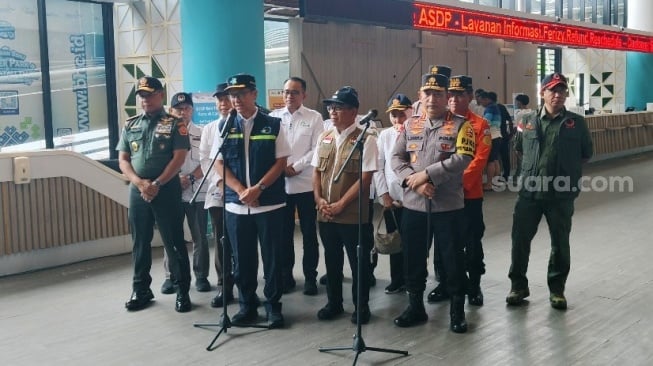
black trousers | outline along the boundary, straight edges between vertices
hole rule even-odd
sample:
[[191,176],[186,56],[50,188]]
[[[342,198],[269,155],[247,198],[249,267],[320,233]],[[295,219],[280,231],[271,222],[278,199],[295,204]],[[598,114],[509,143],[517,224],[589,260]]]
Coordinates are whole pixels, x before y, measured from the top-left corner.
[[[462,209],[452,211],[432,213],[430,218],[431,232],[435,238],[436,250],[442,255],[441,270],[444,275],[446,288],[449,294],[463,296],[465,295],[464,241],[464,213]],[[404,260],[405,286],[409,292],[422,293],[425,289],[427,273],[427,259],[429,247],[429,240],[427,240],[427,213],[404,208],[402,220],[402,241]]]
[[319,245],[317,237],[317,225],[316,223],[317,213],[314,200],[313,191],[287,195],[286,207],[284,209],[283,249],[284,262],[282,270],[282,276],[288,276],[292,277],[292,273],[295,262],[294,240],[295,220],[295,210],[297,210],[302,235],[304,255],[303,253],[302,265],[304,276],[307,281],[315,281],[317,277],[317,267],[319,259]]
[[[233,268],[232,253],[231,245],[227,233],[223,233],[223,223],[224,207],[210,207],[209,211],[216,241],[216,249],[214,255],[214,263],[218,278],[218,285],[222,285],[224,290],[228,290],[232,289],[234,284],[232,270]],[[223,252],[225,257],[224,266],[223,265]],[[221,239],[224,238],[224,245]]]
[[481,275],[485,273],[484,254],[482,244],[482,239],[484,234],[485,228],[482,209],[483,205],[483,198],[465,199],[464,215],[465,217],[465,259],[466,269],[470,279],[470,285],[478,287]]
[[[364,305],[368,303],[369,299],[369,281],[370,261],[368,257],[372,247],[372,242],[363,234],[362,250],[363,256],[361,263],[363,267],[361,268],[362,278],[358,278],[357,274],[358,264],[357,256],[358,234],[358,224],[342,224],[326,222],[318,222],[320,235],[324,249],[325,260],[327,273],[327,292],[328,302],[336,306],[341,305],[343,301],[342,289],[344,257],[343,246],[346,252],[352,273],[353,282],[352,287],[352,297],[355,305],[359,304]],[[357,299],[357,289],[358,281],[361,281],[361,298]]]
[[235,214],[227,211],[226,216],[227,230],[232,248],[232,253],[234,261],[234,279],[239,289],[239,301],[241,309],[248,310],[257,307],[257,300],[256,291],[258,284],[257,276],[258,272],[258,243],[260,242],[265,281],[264,294],[269,304],[273,306],[279,302],[282,295],[281,272],[281,248],[283,216],[283,207],[275,210],[263,213],[246,215]]
[[502,174],[503,178],[507,180],[510,176],[511,168],[511,161],[510,157],[511,149],[511,138],[502,138],[499,152],[501,161],[502,170]]
[[160,187],[158,195],[149,203],[143,200],[138,189],[134,185],[130,185],[129,192],[129,203],[128,218],[130,225],[133,244],[133,253],[132,251],[134,273],[133,278],[133,291],[142,293],[150,287],[152,280],[150,273],[152,263],[151,244],[155,222],[157,223],[158,229],[164,245],[169,262],[170,272],[177,282],[180,293],[188,293],[190,284],[190,264],[183,236],[183,224],[184,214],[181,198],[181,187],[179,178],[175,177],[166,184]]
[[[404,284],[403,260],[403,252],[400,252],[390,255],[390,269],[391,283],[396,284]],[[385,210],[383,213],[387,233],[391,233],[397,230],[399,230],[400,235],[402,233],[401,226],[396,226],[401,222],[403,208],[395,208],[391,210]],[[393,217],[393,212],[394,214],[394,220]],[[395,223],[396,220],[397,225]]]

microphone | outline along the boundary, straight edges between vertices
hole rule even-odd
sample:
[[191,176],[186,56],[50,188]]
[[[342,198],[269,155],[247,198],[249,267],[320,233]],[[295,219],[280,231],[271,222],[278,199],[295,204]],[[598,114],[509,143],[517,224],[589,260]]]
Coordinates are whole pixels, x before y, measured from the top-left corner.
[[221,139],[225,139],[233,125],[234,122],[237,114],[237,110],[236,109],[232,109],[229,114],[229,116],[227,119],[221,132]]
[[376,109],[372,109],[368,111],[368,112],[359,122],[360,125],[363,125],[368,123],[372,120],[377,116],[378,112]]

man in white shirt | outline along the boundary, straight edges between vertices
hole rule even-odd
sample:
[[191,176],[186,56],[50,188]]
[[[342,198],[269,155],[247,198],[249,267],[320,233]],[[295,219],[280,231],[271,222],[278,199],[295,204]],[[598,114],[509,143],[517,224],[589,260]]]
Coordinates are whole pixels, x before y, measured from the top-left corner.
[[283,91],[284,102],[286,107],[271,112],[269,116],[281,118],[281,130],[285,133],[292,152],[288,158],[285,170],[285,188],[287,195],[283,230],[282,273],[282,284],[284,293],[290,292],[296,284],[293,274],[293,269],[295,262],[294,242],[295,216],[295,210],[297,210],[302,234],[304,254],[302,264],[305,280],[303,294],[308,295],[316,295],[318,290],[316,281],[319,256],[319,246],[317,238],[316,213],[313,196],[311,160],[314,148],[317,144],[319,135],[323,132],[323,122],[321,114],[302,105],[306,95],[306,81],[298,77],[291,77],[284,82]]
[[[224,205],[223,200],[221,175],[214,169],[210,169],[211,162],[218,152],[219,146],[214,146],[214,141],[222,135],[222,131],[218,129],[219,124],[226,121],[232,108],[230,97],[226,91],[227,83],[221,83],[216,86],[216,91],[213,95],[216,99],[216,105],[219,116],[216,120],[204,126],[199,149],[200,161],[203,173],[208,175],[205,183],[207,190],[204,208],[209,210],[214,233],[216,240],[216,248],[214,256],[214,263],[218,278],[218,292],[210,303],[212,307],[222,307],[225,301],[228,303],[234,300],[233,291],[234,282],[232,272],[231,247],[227,237],[223,230]],[[225,257],[223,268],[223,253]]]
[[[188,93],[181,92],[174,95],[171,100],[171,113],[182,120],[185,124],[189,134],[191,148],[186,157],[179,173],[182,190],[182,200],[186,218],[193,242],[193,256],[192,267],[196,280],[195,285],[198,292],[208,292],[211,288],[208,278],[209,266],[209,254],[207,234],[207,212],[204,208],[206,189],[202,189],[193,204],[189,203],[203,176],[200,165],[199,148],[202,131],[202,127],[197,125],[192,122],[193,107],[192,96]],[[168,265],[168,256],[164,251],[164,266],[166,274],[166,279],[163,284],[161,290],[163,294],[170,294],[175,292]]]
[[260,246],[265,279],[264,294],[266,298],[265,306],[269,328],[280,328],[284,326],[280,299],[282,295],[281,266],[283,213],[286,204],[285,183],[282,175],[287,166],[287,157],[292,154],[285,135],[281,130],[280,119],[261,113],[255,103],[258,93],[254,76],[246,74],[240,74],[229,77],[226,90],[237,113],[232,123],[222,123],[219,129],[227,128],[226,138],[216,138],[214,145],[224,147],[216,162],[217,173],[224,171],[227,233],[232,247],[234,264],[234,278],[239,290],[240,311],[231,318],[234,324],[256,323],[258,316],[257,310],[258,300],[256,295],[258,267],[258,242]]

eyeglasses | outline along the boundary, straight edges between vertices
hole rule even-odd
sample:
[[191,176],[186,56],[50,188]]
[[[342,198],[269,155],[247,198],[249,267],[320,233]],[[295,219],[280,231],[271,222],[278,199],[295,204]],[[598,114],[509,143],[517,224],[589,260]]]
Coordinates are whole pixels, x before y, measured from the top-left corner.
[[298,96],[301,92],[298,90],[283,90],[283,95],[290,96]]
[[563,87],[555,87],[557,88],[549,89],[545,89],[548,91],[552,94],[557,94],[565,96],[567,95],[568,89]]
[[339,112],[343,110],[348,109],[343,105],[335,104],[331,104],[326,107],[328,112],[332,112],[334,111]]
[[242,90],[229,92],[229,97],[233,99],[239,99],[243,97],[249,93],[251,91],[248,89],[244,89]]

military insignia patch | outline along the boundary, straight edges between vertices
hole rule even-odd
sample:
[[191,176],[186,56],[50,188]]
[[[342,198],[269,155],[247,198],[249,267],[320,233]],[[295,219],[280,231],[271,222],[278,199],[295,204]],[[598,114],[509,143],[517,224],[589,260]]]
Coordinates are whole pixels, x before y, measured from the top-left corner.
[[188,134],[188,130],[186,126],[182,123],[181,122],[178,126],[178,130],[180,135],[185,136],[189,135]]
[[564,126],[567,128],[575,128],[575,121],[573,119],[569,119],[564,121]]
[[133,152],[137,152],[139,150],[139,146],[137,142],[135,142],[135,141],[131,143],[131,148]]

